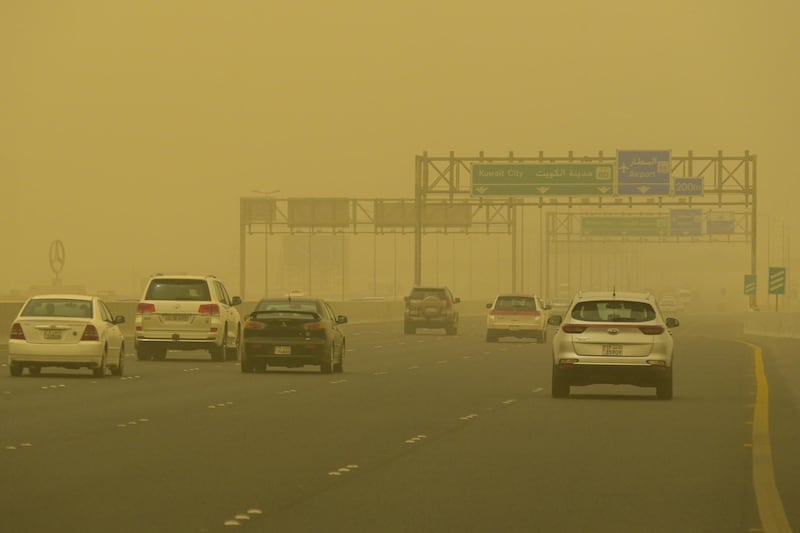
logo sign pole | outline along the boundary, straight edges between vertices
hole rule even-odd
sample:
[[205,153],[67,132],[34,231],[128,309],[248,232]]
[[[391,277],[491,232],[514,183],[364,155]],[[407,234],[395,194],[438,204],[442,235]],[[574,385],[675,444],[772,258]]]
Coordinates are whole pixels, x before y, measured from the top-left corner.
[[51,270],[54,273],[55,277],[54,285],[60,285],[60,280],[59,276],[63,269],[65,264],[65,248],[63,242],[60,240],[56,240],[51,243],[49,251],[49,262]]

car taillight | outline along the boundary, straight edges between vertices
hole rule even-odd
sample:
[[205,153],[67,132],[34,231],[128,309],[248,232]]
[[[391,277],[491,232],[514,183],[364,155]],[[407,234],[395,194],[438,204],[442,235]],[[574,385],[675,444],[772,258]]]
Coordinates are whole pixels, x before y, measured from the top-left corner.
[[664,333],[664,327],[657,325],[649,325],[645,326],[639,326],[640,331],[646,335],[658,335]]
[[310,322],[312,323],[307,323],[304,325],[304,329],[309,330],[324,330],[325,328],[325,324],[320,322]]
[[24,333],[20,324],[18,323],[14,323],[11,328],[9,338],[16,340],[26,340]]
[[258,329],[263,329],[265,328],[265,324],[261,322],[255,321],[247,321],[245,324],[245,329],[249,329],[251,330]]
[[95,326],[89,323],[85,328],[82,336],[80,340],[83,341],[99,341],[99,335],[97,330]]
[[588,326],[575,324],[566,324],[561,326],[561,329],[566,333],[573,333],[577,334],[582,333],[586,330]]
[[201,304],[198,309],[199,314],[208,314],[214,316],[219,316],[220,312],[219,305],[217,304]]
[[137,310],[136,312],[140,314],[151,313],[155,313],[155,305],[151,303],[139,303],[137,306]]

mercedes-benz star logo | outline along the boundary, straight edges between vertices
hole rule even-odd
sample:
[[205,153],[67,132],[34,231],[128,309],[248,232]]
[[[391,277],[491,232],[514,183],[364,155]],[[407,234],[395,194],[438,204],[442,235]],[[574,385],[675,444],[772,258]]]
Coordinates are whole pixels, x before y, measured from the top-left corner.
[[65,248],[63,242],[60,240],[56,240],[51,243],[49,251],[49,261],[52,272],[57,275],[63,270],[65,263]]

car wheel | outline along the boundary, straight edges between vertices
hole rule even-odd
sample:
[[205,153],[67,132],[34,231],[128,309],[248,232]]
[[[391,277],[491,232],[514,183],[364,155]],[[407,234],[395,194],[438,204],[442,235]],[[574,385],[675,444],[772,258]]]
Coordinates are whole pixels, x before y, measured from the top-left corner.
[[345,343],[343,342],[340,349],[339,357],[339,361],[333,365],[333,370],[336,373],[343,373],[344,363],[345,347]]
[[268,364],[266,360],[260,360],[253,363],[255,371],[261,373],[267,372]]
[[570,386],[560,375],[559,377],[557,369],[554,365],[552,369],[552,374],[551,393],[553,398],[564,398],[569,396],[570,390]]
[[212,345],[209,349],[210,356],[212,361],[224,361],[226,349],[227,330],[225,330],[222,337],[222,342],[220,346]]
[[125,359],[124,350],[124,344],[120,347],[118,364],[111,368],[111,374],[115,376],[122,376],[124,371],[124,357]]
[[136,351],[137,359],[142,361],[151,360],[153,357],[153,351],[151,347],[144,345],[140,344],[136,346]]
[[546,343],[547,341],[547,332],[548,331],[544,330],[540,332],[539,337],[538,339],[539,343]]
[[327,355],[325,360],[321,363],[320,367],[322,374],[331,374],[333,370],[333,366],[334,348],[332,345]]
[[491,331],[487,330],[486,335],[486,342],[496,342],[497,340],[497,336],[493,333]]
[[16,363],[10,363],[9,366],[9,372],[11,376],[17,377],[21,376],[23,372],[23,368],[20,364]]
[[412,325],[405,323],[404,326],[404,333],[407,334],[412,334],[412,335],[416,333],[416,328]]
[[225,354],[226,360],[231,361],[238,361],[241,356],[241,329],[237,330],[237,335],[234,347],[225,349]]
[[240,368],[242,373],[253,373],[255,369],[255,363],[248,358],[244,352],[240,359]]
[[97,378],[101,378],[105,377],[106,363],[107,349],[105,349],[100,364],[98,367],[92,369],[93,377]]
[[28,367],[28,371],[31,376],[39,376],[41,373],[41,367],[37,366],[30,366],[32,367]]
[[445,331],[447,335],[456,335],[457,333],[457,327],[455,326],[445,327]]
[[656,389],[657,398],[661,400],[668,400],[672,399],[673,395],[673,386],[672,369],[670,368],[668,376],[666,376],[657,384]]

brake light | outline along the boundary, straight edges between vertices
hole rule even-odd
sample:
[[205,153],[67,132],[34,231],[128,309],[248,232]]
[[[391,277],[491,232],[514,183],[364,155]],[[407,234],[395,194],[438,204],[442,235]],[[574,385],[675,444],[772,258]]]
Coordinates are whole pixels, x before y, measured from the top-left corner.
[[265,328],[265,324],[261,322],[255,321],[247,321],[245,324],[245,329],[251,329],[249,330],[259,329],[263,329]]
[[155,313],[155,305],[151,303],[139,303],[137,306],[137,314]]
[[219,316],[220,312],[219,305],[214,303],[210,304],[201,304],[198,309],[199,314],[206,314],[214,316]]
[[566,333],[572,333],[577,334],[582,333],[586,330],[588,326],[575,324],[566,324],[561,326],[561,329]]
[[26,340],[24,333],[20,324],[18,323],[14,323],[11,328],[9,338],[16,340]]
[[80,340],[83,341],[99,341],[99,334],[95,326],[91,324],[86,326],[82,336]]
[[307,323],[304,325],[304,329],[309,330],[325,330],[325,324],[320,322],[310,322],[312,323]]
[[645,326],[639,326],[640,331],[646,335],[658,335],[664,333],[664,327],[657,325],[649,325]]

